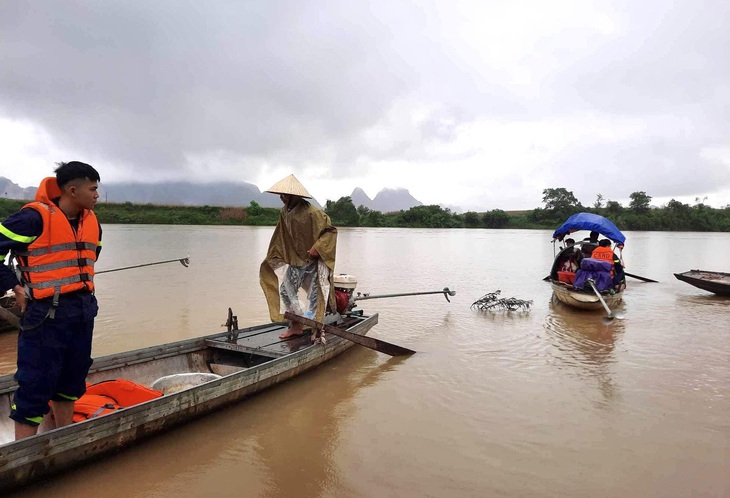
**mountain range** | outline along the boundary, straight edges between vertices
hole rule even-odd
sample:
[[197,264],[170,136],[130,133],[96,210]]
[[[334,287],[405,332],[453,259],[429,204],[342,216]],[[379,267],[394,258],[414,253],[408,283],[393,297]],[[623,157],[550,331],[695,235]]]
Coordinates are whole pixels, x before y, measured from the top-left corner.
[[[220,182],[203,184],[188,182],[166,182],[152,184],[130,183],[102,183],[99,188],[100,201],[118,203],[125,202],[176,205],[248,206],[252,200],[265,207],[281,207],[281,202],[277,196],[260,191],[256,185],[244,182]],[[407,189],[382,189],[372,200],[360,187],[354,189],[350,196],[355,206],[364,206],[372,210],[390,212],[408,209],[423,204],[410,194]],[[0,195],[7,198],[26,200],[33,200],[37,187],[21,187],[5,177],[0,177]],[[313,204],[322,207],[316,199],[312,199]]]

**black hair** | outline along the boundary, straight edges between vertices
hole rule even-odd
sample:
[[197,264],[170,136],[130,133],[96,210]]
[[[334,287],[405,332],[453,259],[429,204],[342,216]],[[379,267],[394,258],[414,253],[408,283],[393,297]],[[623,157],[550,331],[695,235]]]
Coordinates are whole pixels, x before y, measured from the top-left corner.
[[77,161],[73,161],[69,162],[59,162],[55,170],[57,183],[61,189],[71,181],[78,179],[86,179],[90,181],[100,181],[100,176],[96,169],[85,163]]
[[597,231],[591,231],[589,236],[591,241],[595,240],[597,241],[599,234]]
[[567,238],[566,240],[565,238],[566,245],[570,243],[571,244],[575,244],[575,240],[572,238]]
[[610,239],[603,239],[599,242],[599,246],[604,247],[608,247],[612,244],[611,243]]

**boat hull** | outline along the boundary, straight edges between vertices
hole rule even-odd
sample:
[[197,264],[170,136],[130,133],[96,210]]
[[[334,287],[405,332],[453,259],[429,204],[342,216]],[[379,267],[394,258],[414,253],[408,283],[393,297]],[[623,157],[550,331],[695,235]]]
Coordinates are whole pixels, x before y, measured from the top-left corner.
[[[562,283],[552,281],[551,285],[555,299],[573,308],[584,310],[598,310],[603,309],[603,305],[595,294],[576,290]],[[623,290],[612,295],[602,294],[602,296],[609,308],[615,308],[622,300]]]
[[700,289],[722,296],[730,297],[730,274],[720,272],[697,270],[691,270],[683,273],[675,273],[674,275],[678,280],[683,281]]
[[[326,345],[311,345],[308,337],[282,342],[278,349],[290,347],[291,352],[280,354],[276,348],[268,348],[271,358],[257,357],[252,351],[244,351],[225,340],[228,333],[223,333],[109,356],[96,360],[88,378],[91,383],[109,379],[124,378],[150,386],[154,379],[169,373],[222,371],[227,368],[231,373],[203,384],[106,415],[47,432],[15,442],[6,440],[13,428],[13,421],[8,418],[10,404],[16,385],[11,375],[0,378],[0,433],[6,441],[0,448],[0,492],[12,490],[102,455],[119,450],[138,441],[210,412],[215,411],[316,367],[352,347],[353,343],[335,336],[328,336]],[[241,341],[255,339],[262,343],[278,338],[284,327],[276,324],[268,324],[239,331]],[[351,332],[364,335],[379,321],[376,314],[358,320],[346,329]],[[249,366],[229,364],[251,360],[258,364]],[[229,365],[218,365],[222,356]]]

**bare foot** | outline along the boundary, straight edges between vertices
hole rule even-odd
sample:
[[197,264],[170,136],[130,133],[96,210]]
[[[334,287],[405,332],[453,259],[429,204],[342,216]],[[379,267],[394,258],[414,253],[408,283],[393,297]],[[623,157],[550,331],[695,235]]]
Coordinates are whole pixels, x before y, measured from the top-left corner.
[[304,332],[301,327],[302,326],[297,327],[296,324],[288,329],[283,333],[279,335],[280,340],[281,339],[285,339],[296,336],[300,336],[304,334]]

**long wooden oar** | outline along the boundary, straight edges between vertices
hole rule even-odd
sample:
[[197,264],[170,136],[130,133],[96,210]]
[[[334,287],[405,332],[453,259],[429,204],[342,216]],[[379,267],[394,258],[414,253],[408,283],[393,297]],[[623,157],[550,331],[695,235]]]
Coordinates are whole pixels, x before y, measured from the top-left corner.
[[190,262],[189,257],[184,258],[175,259],[156,262],[124,267],[106,270],[99,271],[95,272],[96,275],[100,274],[130,269],[162,264],[168,263],[177,262],[181,263],[184,267],[188,267]]
[[599,299],[605,310],[607,314],[607,319],[612,320],[615,318],[622,319],[623,317],[622,315],[614,314],[610,309],[600,293],[597,289],[592,279],[588,279],[587,281]]
[[337,327],[326,325],[311,319],[294,314],[290,312],[285,312],[284,317],[293,322],[297,322],[349,340],[360,345],[391,356],[398,356],[413,355],[415,351],[374,338],[353,333]]
[[645,282],[658,283],[660,283],[658,281],[654,280],[644,277],[626,272],[624,272],[625,275]]

